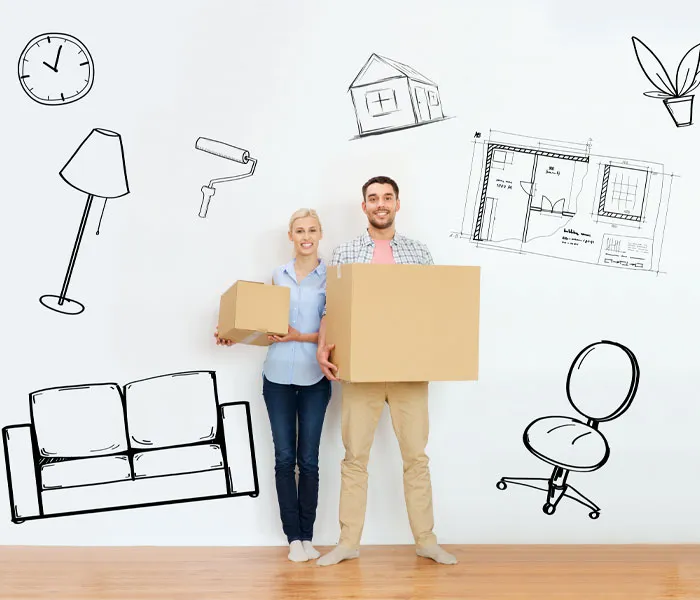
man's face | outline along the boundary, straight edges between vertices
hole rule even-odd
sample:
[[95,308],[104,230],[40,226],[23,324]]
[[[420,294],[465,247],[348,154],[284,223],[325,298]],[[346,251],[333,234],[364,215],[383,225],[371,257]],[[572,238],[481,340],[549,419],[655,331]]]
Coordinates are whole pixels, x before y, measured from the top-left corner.
[[385,184],[373,183],[367,188],[362,206],[363,210],[372,226],[378,229],[384,229],[392,226],[397,212],[400,208],[400,201],[395,195],[393,187],[389,184]]

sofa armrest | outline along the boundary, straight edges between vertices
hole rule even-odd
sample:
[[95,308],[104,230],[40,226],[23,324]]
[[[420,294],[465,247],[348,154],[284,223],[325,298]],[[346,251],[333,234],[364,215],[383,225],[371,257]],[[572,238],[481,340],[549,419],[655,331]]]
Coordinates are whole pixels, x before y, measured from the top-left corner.
[[231,492],[238,495],[246,494],[257,498],[259,491],[256,460],[249,403],[244,401],[222,404],[220,406],[224,433],[225,455],[226,466]]
[[10,503],[13,522],[20,523],[29,518],[41,516],[41,508],[40,493],[35,466],[33,450],[31,425],[24,424],[4,427],[2,431]]

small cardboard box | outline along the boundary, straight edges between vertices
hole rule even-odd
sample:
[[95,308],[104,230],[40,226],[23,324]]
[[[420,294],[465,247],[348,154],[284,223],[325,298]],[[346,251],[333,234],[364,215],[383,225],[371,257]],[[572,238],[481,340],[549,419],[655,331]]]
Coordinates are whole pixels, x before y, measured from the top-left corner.
[[329,358],[338,368],[338,379],[351,382],[396,381],[461,381],[478,379],[480,283],[480,267],[400,264],[345,264],[327,267],[326,331],[327,343],[336,345]]
[[290,291],[288,287],[243,280],[239,280],[221,295],[218,324],[219,336],[243,344],[262,346],[270,345],[267,335],[284,335],[288,333],[290,298]]

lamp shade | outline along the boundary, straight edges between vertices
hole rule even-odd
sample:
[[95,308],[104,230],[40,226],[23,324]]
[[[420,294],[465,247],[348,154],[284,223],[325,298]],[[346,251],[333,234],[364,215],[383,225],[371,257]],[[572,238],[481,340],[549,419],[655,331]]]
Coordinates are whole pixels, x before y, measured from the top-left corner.
[[62,178],[71,186],[85,193],[104,198],[115,198],[128,194],[129,190],[121,136],[116,132],[95,127],[79,146],[59,173]]

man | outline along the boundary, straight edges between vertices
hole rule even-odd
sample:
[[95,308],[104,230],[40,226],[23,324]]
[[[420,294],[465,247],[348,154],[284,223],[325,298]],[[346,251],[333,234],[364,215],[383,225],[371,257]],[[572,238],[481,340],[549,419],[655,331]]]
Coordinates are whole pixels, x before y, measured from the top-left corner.
[[[444,564],[455,564],[458,560],[438,545],[433,530],[432,490],[428,462],[425,450],[428,440],[428,382],[407,382],[357,383],[343,382],[341,428],[346,454],[341,464],[340,537],[337,547],[319,559],[317,564],[324,566],[336,564],[343,560],[357,558],[364,523],[367,497],[367,465],[376,428],[385,402],[389,405],[393,425],[400,447],[404,468],[404,494],[417,554]],[[379,176],[364,183],[362,208],[368,220],[367,230],[363,234],[336,248],[329,264],[366,263],[433,264],[432,256],[424,244],[396,233],[394,221],[400,205],[398,184],[389,177]],[[320,325],[317,358],[322,370],[328,379],[336,381],[337,367],[328,360],[333,345],[326,345],[325,309]]]

